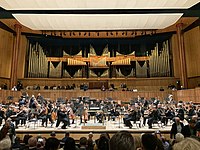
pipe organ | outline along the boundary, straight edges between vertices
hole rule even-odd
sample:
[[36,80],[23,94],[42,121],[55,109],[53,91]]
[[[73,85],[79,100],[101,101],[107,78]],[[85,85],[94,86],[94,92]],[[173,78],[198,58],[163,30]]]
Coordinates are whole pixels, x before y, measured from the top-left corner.
[[95,51],[95,46],[89,45],[88,51],[86,48],[78,50],[77,51],[76,55],[70,55],[66,50],[60,49],[61,57],[54,56],[50,56],[47,51],[41,44],[37,42],[33,43],[29,42],[28,50],[28,56],[29,60],[27,70],[27,78],[49,78],[47,77],[55,78],[94,78],[98,77],[107,78],[133,78],[137,77],[141,78],[152,77],[169,77],[171,74],[170,58],[169,51],[170,51],[169,44],[169,40],[163,41],[165,42],[156,43],[155,47],[150,50],[146,50],[146,54],[142,56],[135,56],[136,52],[135,50],[126,55],[119,53],[116,49],[109,50],[109,43],[103,48],[101,57]]

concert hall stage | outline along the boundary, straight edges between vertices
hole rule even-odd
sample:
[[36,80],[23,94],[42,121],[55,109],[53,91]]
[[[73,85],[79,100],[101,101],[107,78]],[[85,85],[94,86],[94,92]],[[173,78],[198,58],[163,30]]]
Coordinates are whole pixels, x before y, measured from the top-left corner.
[[104,125],[101,123],[94,123],[94,120],[91,120],[84,124],[79,125],[79,123],[75,124],[71,124],[71,127],[67,127],[67,129],[61,129],[61,125],[57,128],[55,127],[55,123],[51,129],[50,125],[46,128],[41,126],[40,127],[41,123],[37,124],[36,123],[34,128],[34,124],[31,124],[29,128],[22,127],[18,126],[20,127],[16,130],[17,137],[18,135],[22,140],[24,136],[24,135],[29,134],[36,136],[41,135],[45,137],[49,137],[51,132],[54,131],[56,132],[56,136],[60,139],[62,139],[63,138],[65,133],[68,132],[70,132],[70,136],[74,138],[76,140],[78,140],[83,136],[87,137],[90,132],[92,132],[94,136],[94,139],[98,139],[101,133],[109,133],[110,137],[111,136],[117,132],[122,130],[126,130],[132,133],[132,135],[138,136],[143,133],[153,133],[158,130],[167,138],[169,139],[169,135],[171,127],[171,125],[169,125],[165,127],[159,127],[158,124],[154,124],[152,129],[148,129],[148,126],[143,126],[140,128],[138,127],[134,124],[132,128],[130,130],[129,127],[125,127],[123,123],[118,121],[119,120],[113,121],[106,121],[104,124]]

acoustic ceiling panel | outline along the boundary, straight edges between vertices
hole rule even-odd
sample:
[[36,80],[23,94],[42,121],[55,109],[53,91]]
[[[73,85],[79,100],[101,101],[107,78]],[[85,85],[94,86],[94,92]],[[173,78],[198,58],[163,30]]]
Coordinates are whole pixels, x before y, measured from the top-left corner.
[[186,9],[200,2],[199,0],[1,0],[0,2],[0,6],[8,10],[63,10],[76,9],[74,10],[81,9],[178,9],[182,8]]
[[162,29],[167,27],[175,23],[182,15],[183,14],[179,13],[177,14],[94,14],[77,14],[23,14],[14,14],[14,17],[22,24],[34,30],[118,30],[141,29]]

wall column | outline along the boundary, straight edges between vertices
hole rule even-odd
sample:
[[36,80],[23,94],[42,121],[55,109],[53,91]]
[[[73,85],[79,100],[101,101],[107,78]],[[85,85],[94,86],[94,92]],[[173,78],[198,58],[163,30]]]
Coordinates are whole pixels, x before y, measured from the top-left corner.
[[177,34],[178,42],[178,46],[180,61],[180,74],[181,84],[184,88],[188,88],[187,74],[186,61],[185,54],[184,43],[184,39],[182,31],[183,25],[184,24],[181,23],[177,24],[176,29],[177,27]]
[[18,64],[18,58],[20,47],[20,46],[21,30],[22,26],[18,24],[15,24],[15,30],[16,34],[15,37],[14,46],[12,58],[11,71],[11,77],[10,88],[11,88],[15,85],[17,85],[17,72],[18,68],[17,70]]

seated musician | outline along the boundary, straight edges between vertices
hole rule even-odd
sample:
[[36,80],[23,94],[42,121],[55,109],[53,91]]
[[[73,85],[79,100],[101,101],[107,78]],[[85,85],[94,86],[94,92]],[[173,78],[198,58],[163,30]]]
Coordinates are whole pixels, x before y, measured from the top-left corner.
[[194,107],[195,106],[189,105],[188,118],[186,119],[191,119],[192,117],[192,116],[196,115],[196,113]]
[[53,104],[49,103],[48,103],[46,109],[47,112],[46,117],[45,124],[46,122],[46,126],[47,128],[48,120],[51,122],[51,128],[53,126],[54,122],[52,118],[53,108]]
[[152,125],[154,121],[158,121],[159,117],[160,117],[159,114],[159,113],[155,105],[154,105],[152,109],[152,112],[149,114],[148,125],[151,130],[152,126]]
[[115,121],[115,119],[118,115],[119,117],[119,111],[116,110],[116,106],[115,106],[110,109],[110,113],[108,117],[108,120],[110,120],[110,116],[112,120]]
[[166,107],[165,113],[166,117],[165,124],[166,126],[168,123],[168,119],[172,120],[175,116],[175,112],[174,112],[172,107]]
[[[38,115],[37,118],[42,120],[42,126],[44,126],[44,124],[46,121],[48,111],[46,105],[44,104],[43,103],[41,107]],[[46,126],[47,128],[47,124],[46,122]]]
[[[18,124],[20,120],[21,121],[21,125],[24,125],[25,127],[28,113],[26,108],[23,104],[20,108],[20,111],[17,116],[18,120]],[[16,124],[16,126],[17,126],[17,125]]]
[[69,116],[72,120],[72,124],[74,124],[75,115],[72,108],[71,107],[70,103],[68,103],[66,107],[66,111],[69,112]]
[[5,113],[6,117],[6,121],[8,117],[9,118],[11,116],[16,114],[15,112],[14,114],[13,108],[14,110],[14,106],[10,105],[7,109]]
[[145,127],[146,123],[146,119],[147,121],[150,117],[149,114],[150,114],[152,107],[151,109],[151,104],[149,108],[150,109],[144,109],[143,114],[143,124]]
[[5,121],[6,117],[5,112],[6,111],[2,106],[1,104],[0,107],[0,127],[4,118]]
[[136,121],[140,120],[141,114],[140,108],[139,107],[135,107],[135,105],[133,105],[131,110],[130,111],[130,112],[126,118],[123,118],[124,122],[124,124],[130,128],[132,128],[133,124],[132,126],[131,121],[135,121],[133,122],[136,123]]
[[101,123],[103,122],[103,111],[101,110],[99,111],[97,111],[96,116],[98,122]]
[[163,106],[162,108],[162,104],[158,104],[157,107],[158,112],[159,114],[159,118],[158,119],[163,123],[166,125],[165,122],[166,124],[166,119],[165,110]]
[[58,116],[56,126],[57,128],[59,126],[60,122],[63,122],[63,126],[60,128],[65,129],[66,129],[66,126],[70,126],[69,117],[69,112],[66,112],[66,109],[64,104],[60,104],[60,107],[57,111],[57,118]]
[[180,104],[182,103],[178,104],[178,108],[177,117],[179,117],[182,122],[184,119],[184,110],[182,104]]

